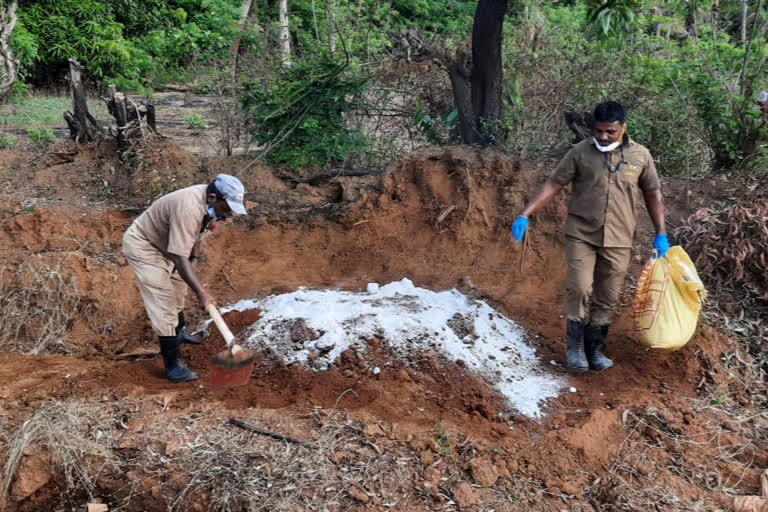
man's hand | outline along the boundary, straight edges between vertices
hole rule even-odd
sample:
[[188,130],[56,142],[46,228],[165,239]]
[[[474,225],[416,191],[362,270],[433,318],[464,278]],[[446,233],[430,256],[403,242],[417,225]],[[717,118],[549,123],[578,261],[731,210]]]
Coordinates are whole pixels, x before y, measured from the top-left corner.
[[215,304],[215,300],[214,300],[213,296],[203,289],[198,295],[200,306],[203,311],[207,311],[209,304]]
[[668,239],[666,233],[660,233],[655,236],[653,243],[653,249],[658,250],[658,257],[664,257],[669,248],[669,244]]
[[521,242],[523,238],[528,224],[528,218],[522,215],[517,217],[511,227],[511,231],[514,239],[517,242]]

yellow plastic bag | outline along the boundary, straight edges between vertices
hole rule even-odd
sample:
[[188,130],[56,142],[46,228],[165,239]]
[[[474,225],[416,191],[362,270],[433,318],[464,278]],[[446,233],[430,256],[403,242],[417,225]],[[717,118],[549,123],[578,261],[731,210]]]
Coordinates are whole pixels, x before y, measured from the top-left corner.
[[695,333],[702,302],[706,292],[693,263],[681,246],[674,246],[669,249],[664,258],[649,259],[639,279],[634,305],[634,320],[637,337],[642,344],[652,348],[677,349],[685,345]]

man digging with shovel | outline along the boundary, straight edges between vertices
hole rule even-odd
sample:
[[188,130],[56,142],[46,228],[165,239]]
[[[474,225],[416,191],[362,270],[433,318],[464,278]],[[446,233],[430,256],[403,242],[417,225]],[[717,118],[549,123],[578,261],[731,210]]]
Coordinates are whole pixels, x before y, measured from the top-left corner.
[[123,238],[123,253],[136,274],[140,292],[154,331],[158,334],[166,378],[175,382],[197,380],[197,374],[186,367],[181,356],[180,343],[201,344],[206,336],[204,330],[190,335],[186,330],[183,311],[188,286],[194,291],[203,310],[215,302],[212,296],[202,285],[198,274],[197,263],[199,252],[200,237],[205,230],[211,228],[216,220],[223,220],[234,214],[247,214],[243,203],[244,186],[236,177],[220,173],[211,184],[196,185],[175,191],[158,199],[132,223]]
[[567,366],[575,371],[602,370],[613,366],[613,361],[603,354],[607,332],[615,316],[615,310],[629,263],[636,222],[637,190],[641,191],[656,233],[652,246],[662,258],[669,247],[665,227],[665,210],[658,176],[650,151],[626,135],[625,110],[618,102],[609,101],[596,106],[593,114],[592,139],[580,142],[570,150],[511,227],[514,240],[519,243],[523,238],[531,215],[543,207],[567,184],[572,184],[566,224],[566,248],[567,274],[566,297],[567,327]]

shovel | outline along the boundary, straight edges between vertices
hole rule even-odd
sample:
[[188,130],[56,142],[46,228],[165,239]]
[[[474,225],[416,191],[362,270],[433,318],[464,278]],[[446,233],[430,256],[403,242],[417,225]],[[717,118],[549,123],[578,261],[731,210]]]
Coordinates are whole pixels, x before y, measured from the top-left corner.
[[213,386],[232,387],[246,384],[254,368],[255,358],[254,354],[249,351],[244,350],[241,346],[234,343],[235,337],[227,326],[217,308],[212,304],[208,304],[208,312],[225,341],[227,348],[214,356],[211,361],[212,365],[210,375]]

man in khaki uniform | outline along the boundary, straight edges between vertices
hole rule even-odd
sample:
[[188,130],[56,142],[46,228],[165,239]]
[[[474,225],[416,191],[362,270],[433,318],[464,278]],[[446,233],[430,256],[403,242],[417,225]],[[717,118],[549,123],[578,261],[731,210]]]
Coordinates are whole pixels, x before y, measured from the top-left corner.
[[195,380],[197,375],[186,367],[181,357],[179,343],[201,344],[205,336],[204,331],[191,335],[187,333],[183,313],[185,296],[189,287],[194,291],[203,310],[214,300],[201,284],[197,269],[200,237],[206,229],[211,229],[216,220],[223,220],[235,213],[246,214],[243,201],[244,187],[236,177],[220,173],[212,183],[192,186],[172,192],[158,199],[132,223],[123,238],[123,253],[136,274],[140,292],[153,329],[158,335],[165,368],[165,377],[176,382]]
[[625,110],[619,103],[610,101],[597,105],[594,112],[593,138],[579,143],[571,149],[512,226],[512,234],[517,242],[522,241],[528,222],[528,217],[544,206],[567,184],[572,184],[566,227],[567,286],[566,290],[567,334],[567,365],[576,371],[601,370],[613,366],[613,361],[603,354],[608,329],[614,318],[617,304],[630,259],[633,237],[636,225],[636,207],[638,191],[642,191],[644,201],[656,231],[653,247],[662,258],[669,247],[665,227],[665,210],[656,168],[649,151],[626,135]]

